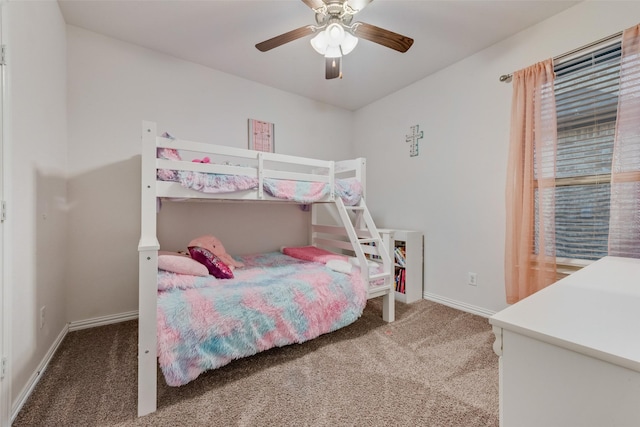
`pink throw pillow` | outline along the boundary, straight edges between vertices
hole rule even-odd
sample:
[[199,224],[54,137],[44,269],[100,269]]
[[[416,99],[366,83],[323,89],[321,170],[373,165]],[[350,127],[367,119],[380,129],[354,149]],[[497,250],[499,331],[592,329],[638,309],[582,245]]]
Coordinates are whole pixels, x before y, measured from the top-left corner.
[[198,276],[208,276],[209,272],[205,266],[187,256],[173,252],[159,251],[158,260],[158,268],[167,271],[180,274],[184,274]]
[[207,249],[195,246],[191,246],[188,248],[192,258],[204,265],[210,274],[219,279],[228,279],[234,277],[233,273],[229,267],[222,260]]
[[333,260],[348,261],[348,256],[337,254],[324,249],[313,246],[305,246],[303,247],[285,247],[281,249],[284,254],[298,259],[326,264],[328,261]]

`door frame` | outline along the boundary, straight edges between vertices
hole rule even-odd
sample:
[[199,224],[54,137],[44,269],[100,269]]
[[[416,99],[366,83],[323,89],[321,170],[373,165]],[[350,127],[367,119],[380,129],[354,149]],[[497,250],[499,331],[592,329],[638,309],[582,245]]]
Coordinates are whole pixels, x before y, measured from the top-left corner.
[[2,213],[0,224],[0,331],[0,361],[2,372],[2,378],[0,382],[0,426],[7,426],[11,424],[11,362],[10,358],[11,342],[10,323],[11,307],[11,293],[9,285],[10,281],[10,258],[6,249],[8,241],[5,213],[8,175],[10,166],[8,161],[7,148],[7,140],[9,120],[7,120],[8,105],[6,51],[6,46],[8,26],[8,0],[0,0],[0,47],[2,47],[2,62],[0,66],[0,197]]

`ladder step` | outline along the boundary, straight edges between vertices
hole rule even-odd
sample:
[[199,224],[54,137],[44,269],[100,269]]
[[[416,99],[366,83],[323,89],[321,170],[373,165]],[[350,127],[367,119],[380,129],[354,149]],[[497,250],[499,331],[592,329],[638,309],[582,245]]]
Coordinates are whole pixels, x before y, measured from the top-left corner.
[[368,297],[370,298],[387,294],[393,294],[394,290],[393,286],[382,285],[381,286],[377,286],[371,287],[368,289]]
[[388,277],[392,276],[391,275],[390,273],[377,273],[379,274],[374,274],[369,276],[369,280],[371,281],[380,279]]
[[366,238],[362,239],[358,239],[358,241],[360,244],[367,243],[381,243],[381,239],[373,238]]
[[[362,238],[360,237],[367,231],[370,237],[373,234],[377,234],[375,225],[364,203],[358,206],[345,206],[341,198],[337,198],[335,202],[339,215],[342,221],[350,241],[353,245],[353,249],[360,258],[364,253],[378,255],[382,258],[380,264],[390,264],[391,260],[381,256],[387,254],[385,250],[378,250],[384,246],[381,236]],[[379,273],[368,275],[368,298],[372,298],[385,295],[393,295],[395,284],[392,279],[392,272],[387,272]],[[348,211],[355,211],[355,219],[350,217]],[[376,246],[370,246],[372,242]]]

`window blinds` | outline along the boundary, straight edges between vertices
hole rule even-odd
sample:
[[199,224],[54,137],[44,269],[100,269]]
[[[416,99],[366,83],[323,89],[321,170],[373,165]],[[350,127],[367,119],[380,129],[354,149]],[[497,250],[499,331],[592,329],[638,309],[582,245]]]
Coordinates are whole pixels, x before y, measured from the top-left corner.
[[609,227],[611,166],[618,104],[621,46],[619,42],[556,65],[554,69],[556,76],[554,88],[556,98],[557,130],[556,187],[555,194],[556,257],[563,258],[594,260],[607,255]]
[[616,137],[612,163],[610,224],[609,235],[609,255],[640,258],[640,24],[623,31],[619,97],[616,128]]

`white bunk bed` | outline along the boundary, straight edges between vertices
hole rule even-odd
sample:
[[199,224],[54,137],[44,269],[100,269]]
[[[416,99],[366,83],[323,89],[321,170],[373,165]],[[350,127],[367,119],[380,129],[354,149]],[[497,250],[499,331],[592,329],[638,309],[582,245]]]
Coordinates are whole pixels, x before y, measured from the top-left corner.
[[[380,266],[376,271],[361,267],[360,274],[367,287],[367,298],[383,297],[383,319],[388,322],[394,321],[394,292],[391,278],[392,262],[362,197],[357,203],[347,206],[335,190],[337,181],[347,177],[356,178],[365,190],[365,159],[359,159],[335,162],[214,145],[159,136],[155,123],[144,121],[142,125],[141,195],[141,235],[138,248],[139,254],[139,334],[138,357],[138,416],[155,412],[157,404],[158,325],[157,320],[158,300],[158,252],[160,247],[157,235],[157,213],[162,200],[198,201],[217,200],[253,202],[268,201],[284,203],[293,201],[280,199],[265,190],[269,179],[320,183],[326,186],[326,193],[317,197],[311,202],[298,200],[293,202],[309,204],[311,210],[310,245],[337,253],[350,254],[356,257],[360,266],[367,266],[371,258],[377,259]],[[248,176],[257,180],[255,188],[229,193],[209,193],[184,187],[180,182],[159,180],[157,170],[176,170],[200,173]],[[211,159],[210,163],[158,159],[158,149],[173,149],[195,156],[205,155]],[[322,223],[317,207],[321,204],[330,206],[334,215],[332,221]]]

